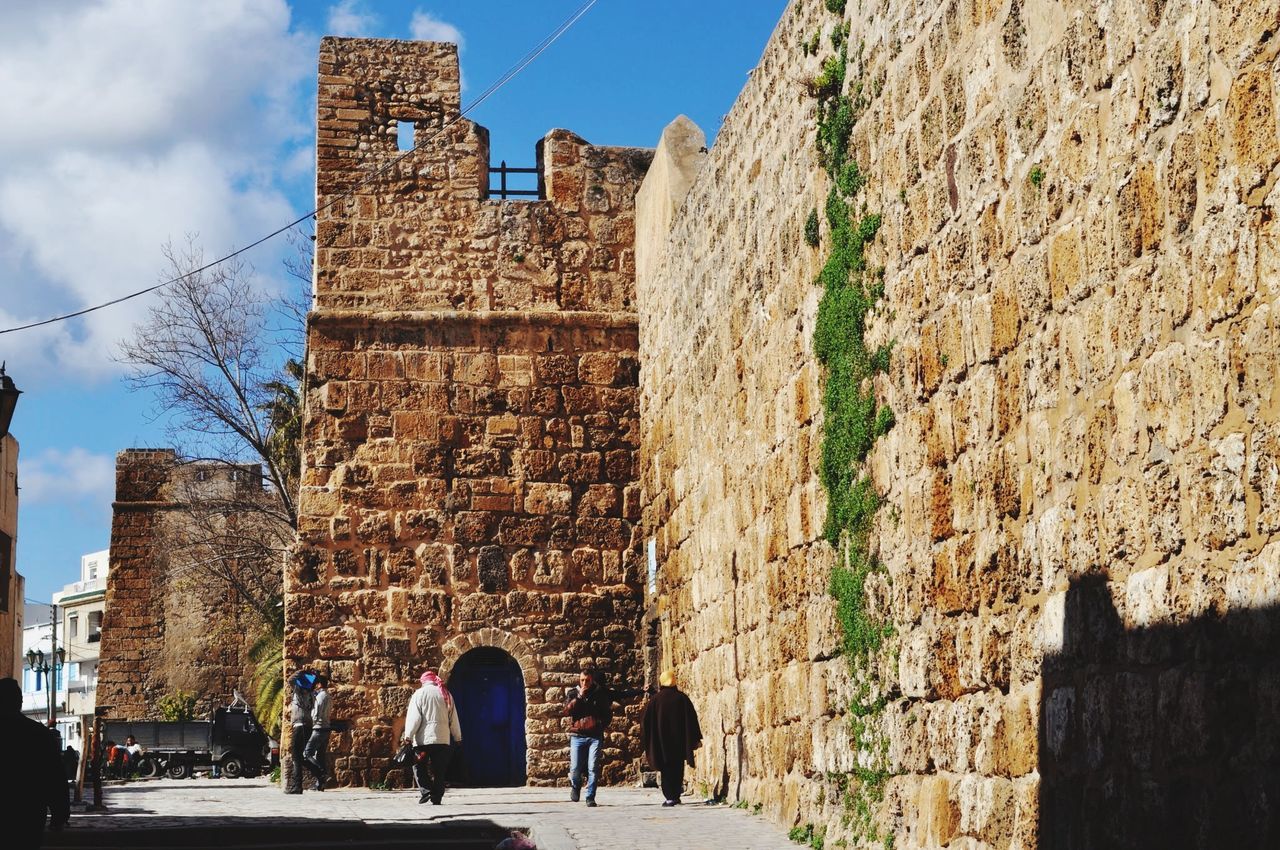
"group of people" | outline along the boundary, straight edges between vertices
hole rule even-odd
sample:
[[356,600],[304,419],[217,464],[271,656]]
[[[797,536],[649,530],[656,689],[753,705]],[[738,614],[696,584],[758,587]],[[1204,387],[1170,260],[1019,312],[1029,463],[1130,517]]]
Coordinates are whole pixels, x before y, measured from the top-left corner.
[[104,744],[103,752],[107,774],[119,778],[127,777],[137,769],[143,751],[133,735],[128,735],[123,745],[118,744],[113,740],[107,739]]
[[328,692],[328,679],[324,674],[304,669],[290,679],[291,695],[289,710],[291,733],[290,743],[293,767],[284,793],[303,794],[304,774],[312,774],[311,791],[322,791],[329,778],[327,763],[328,740],[331,732],[331,699]]
[[[461,743],[462,735],[455,703],[446,685],[433,670],[422,673],[419,686],[408,703],[402,745],[412,748],[414,777],[419,791],[419,803],[442,804],[447,775],[455,745]],[[702,736],[692,701],[676,687],[674,672],[668,669],[660,675],[658,692],[649,699],[642,716],[641,729],[643,747],[650,766],[659,773],[664,806],[679,805],[685,765],[694,766],[694,751],[700,747]],[[568,689],[563,713],[569,717],[569,777],[571,802],[585,801],[586,806],[595,808],[605,731],[611,721],[615,697],[597,672],[588,669],[579,675],[577,687]]]

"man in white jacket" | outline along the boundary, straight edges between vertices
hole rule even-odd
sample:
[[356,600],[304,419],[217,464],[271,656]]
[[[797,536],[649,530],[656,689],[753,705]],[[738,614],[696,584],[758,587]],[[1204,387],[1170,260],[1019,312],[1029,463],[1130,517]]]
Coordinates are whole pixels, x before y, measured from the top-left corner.
[[428,670],[421,675],[421,687],[412,695],[407,709],[404,737],[405,742],[413,744],[415,753],[414,774],[420,793],[419,803],[425,803],[429,798],[434,805],[441,804],[445,786],[445,778],[452,753],[451,744],[462,741],[462,735],[452,697],[442,681],[433,671]]

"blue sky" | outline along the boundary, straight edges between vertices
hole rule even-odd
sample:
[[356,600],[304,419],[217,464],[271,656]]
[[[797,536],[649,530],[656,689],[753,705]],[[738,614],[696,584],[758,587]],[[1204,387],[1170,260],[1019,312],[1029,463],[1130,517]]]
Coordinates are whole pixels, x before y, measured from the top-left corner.
[[[465,105],[582,4],[582,0],[457,0],[450,2],[263,0],[71,0],[0,6],[0,240],[0,329],[107,301],[156,282],[162,269],[161,245],[195,233],[211,256],[244,244],[310,210],[313,200],[315,60],[319,37],[326,34],[460,41]],[[494,162],[533,166],[535,142],[550,128],[565,127],[598,144],[652,145],[671,118],[686,113],[712,137],[755,64],[786,3],[782,0],[600,0],[553,48],[469,116],[490,129]],[[79,555],[108,547],[115,452],[128,447],[167,445],[151,397],[125,389],[114,351],[147,310],[145,297],[68,322],[0,337],[0,356],[23,393],[11,430],[21,443],[18,568],[27,578],[27,598],[42,600],[78,576]],[[290,248],[281,238],[248,255],[264,292],[288,286],[280,261]]]

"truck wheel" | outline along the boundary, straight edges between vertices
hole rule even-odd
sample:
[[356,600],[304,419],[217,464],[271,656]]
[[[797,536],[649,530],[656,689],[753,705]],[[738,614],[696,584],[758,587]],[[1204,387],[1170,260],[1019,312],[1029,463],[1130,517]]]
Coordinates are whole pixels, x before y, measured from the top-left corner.
[[192,774],[192,769],[190,764],[186,763],[182,763],[174,762],[167,769],[167,774],[170,779],[188,779]]
[[137,768],[138,775],[142,778],[149,779],[159,777],[163,771],[163,767],[157,759],[148,757],[144,757],[139,760]]
[[240,758],[235,756],[230,756],[221,761],[221,769],[223,776],[229,779],[237,779],[242,777],[245,773],[243,764]]

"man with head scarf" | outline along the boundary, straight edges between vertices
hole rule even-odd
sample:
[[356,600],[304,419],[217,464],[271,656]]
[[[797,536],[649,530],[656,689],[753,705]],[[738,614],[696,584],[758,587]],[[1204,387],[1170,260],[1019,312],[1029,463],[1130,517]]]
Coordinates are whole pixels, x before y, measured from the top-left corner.
[[0,782],[5,790],[0,796],[0,816],[5,828],[5,846],[21,850],[41,847],[47,819],[50,830],[59,831],[69,820],[69,804],[65,776],[59,756],[57,736],[43,725],[21,714],[22,694],[18,682],[12,678],[0,679],[0,737],[5,755],[0,760]]
[[683,785],[684,765],[694,766],[694,751],[700,746],[702,737],[695,709],[687,696],[675,687],[675,672],[669,669],[660,674],[660,691],[650,699],[642,715],[641,726],[642,741],[648,762],[660,775],[665,807],[679,805]]
[[445,779],[452,753],[451,744],[463,740],[453,698],[441,679],[431,670],[422,673],[420,688],[412,695],[407,708],[404,737],[404,742],[413,744],[415,753],[414,774],[420,793],[419,803],[425,803],[429,798],[433,805],[441,804],[445,788]]

